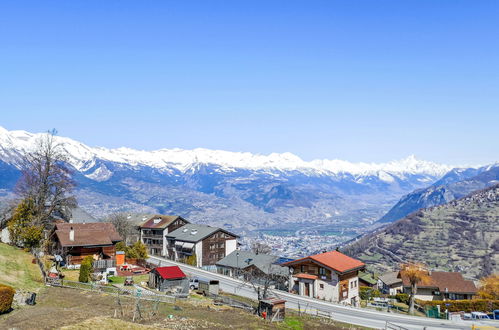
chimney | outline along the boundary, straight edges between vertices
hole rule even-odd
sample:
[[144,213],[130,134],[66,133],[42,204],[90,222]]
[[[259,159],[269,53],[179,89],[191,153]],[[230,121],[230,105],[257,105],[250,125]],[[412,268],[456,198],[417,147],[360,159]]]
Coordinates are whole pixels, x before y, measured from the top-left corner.
[[72,226],[70,229],[69,235],[69,239],[70,241],[74,241],[74,230]]

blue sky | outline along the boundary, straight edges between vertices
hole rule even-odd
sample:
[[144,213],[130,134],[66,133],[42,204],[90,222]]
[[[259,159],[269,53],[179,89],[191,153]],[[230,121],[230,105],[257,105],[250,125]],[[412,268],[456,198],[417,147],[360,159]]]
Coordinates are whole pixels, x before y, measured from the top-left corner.
[[147,150],[172,147],[189,148],[200,147],[261,153],[291,151],[306,160],[318,158],[338,158],[353,161],[386,161],[414,154],[420,158],[454,164],[480,164],[499,160],[499,1],[382,1],[123,1],[30,1],[0,1],[0,125],[8,129],[21,129],[37,132],[56,127],[60,133],[93,146],[119,147],[124,146]]

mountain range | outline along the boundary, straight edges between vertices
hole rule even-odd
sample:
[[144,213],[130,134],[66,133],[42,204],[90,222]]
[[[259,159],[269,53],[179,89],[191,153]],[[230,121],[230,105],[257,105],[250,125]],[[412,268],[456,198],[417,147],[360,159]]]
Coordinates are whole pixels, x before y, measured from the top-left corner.
[[441,205],[463,197],[475,191],[483,189],[499,183],[499,164],[495,164],[477,168],[456,168],[451,170],[440,179],[428,187],[423,189],[418,189],[411,193],[402,197],[380,220],[381,223],[392,222],[402,218],[420,209]]
[[[94,216],[101,217],[113,212],[153,213],[178,214],[197,222],[224,226],[241,234],[254,233],[269,229],[278,231],[284,228],[305,228],[320,231],[348,231],[345,239],[351,238],[363,232],[390,209],[401,197],[415,190],[427,187],[443,177],[454,167],[416,159],[414,155],[402,160],[382,164],[366,163],[355,163],[339,160],[323,160],[305,161],[290,153],[263,155],[241,152],[200,149],[189,150],[175,149],[162,149],[154,151],[143,151],[126,148],[111,149],[99,147],[91,147],[67,137],[57,137],[68,157],[68,166],[72,168],[77,186],[76,194],[81,207]],[[34,148],[35,142],[41,135],[22,131],[9,131],[0,127],[0,198],[10,198],[12,189],[19,176],[19,163],[24,154]]]

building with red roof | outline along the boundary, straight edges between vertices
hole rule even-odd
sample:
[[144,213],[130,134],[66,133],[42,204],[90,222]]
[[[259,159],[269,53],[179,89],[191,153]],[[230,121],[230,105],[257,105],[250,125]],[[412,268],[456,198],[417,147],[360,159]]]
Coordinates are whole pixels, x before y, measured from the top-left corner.
[[333,302],[339,302],[350,305],[357,305],[359,301],[359,281],[358,276],[359,272],[365,268],[365,264],[338,251],[331,251],[318,254],[287,262],[281,265],[289,267],[291,280],[290,283],[290,291],[301,295]]
[[164,267],[158,267],[153,269],[149,274],[149,280],[148,284],[150,288],[156,289],[160,291],[170,291],[176,293],[188,293],[188,279],[184,272],[177,266],[166,266]]

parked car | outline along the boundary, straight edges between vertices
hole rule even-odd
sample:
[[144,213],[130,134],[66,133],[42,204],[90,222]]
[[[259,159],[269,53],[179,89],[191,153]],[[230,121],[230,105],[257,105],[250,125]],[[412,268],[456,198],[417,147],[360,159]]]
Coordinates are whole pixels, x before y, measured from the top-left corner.
[[126,278],[124,282],[124,286],[132,286],[134,283],[133,277],[129,276],[127,277]]
[[195,290],[199,289],[199,280],[196,278],[191,278],[189,281],[189,287],[191,290]]
[[488,315],[486,313],[480,312],[472,312],[471,314],[471,318],[475,320],[486,319],[490,319]]

